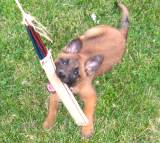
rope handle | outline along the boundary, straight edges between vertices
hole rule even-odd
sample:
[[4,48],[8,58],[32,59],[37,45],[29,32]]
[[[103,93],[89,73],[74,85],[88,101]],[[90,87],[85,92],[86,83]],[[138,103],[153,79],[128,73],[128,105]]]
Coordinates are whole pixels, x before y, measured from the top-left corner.
[[45,27],[32,16],[24,11],[21,4],[20,4],[19,0],[15,0],[16,3],[18,7],[21,12],[23,18],[23,22],[22,23],[27,26],[29,26],[29,25],[33,27],[35,31],[41,35],[41,36],[45,37],[48,41],[52,42],[52,41],[49,35],[50,35],[49,32],[48,32],[46,27]]

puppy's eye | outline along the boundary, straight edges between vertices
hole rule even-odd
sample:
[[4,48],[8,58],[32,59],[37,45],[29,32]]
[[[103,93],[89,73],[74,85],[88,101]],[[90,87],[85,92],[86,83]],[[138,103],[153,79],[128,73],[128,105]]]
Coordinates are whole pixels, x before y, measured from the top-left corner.
[[69,59],[61,59],[61,63],[64,65],[67,65],[69,63]]
[[79,74],[79,68],[78,67],[74,69],[74,74],[77,75]]

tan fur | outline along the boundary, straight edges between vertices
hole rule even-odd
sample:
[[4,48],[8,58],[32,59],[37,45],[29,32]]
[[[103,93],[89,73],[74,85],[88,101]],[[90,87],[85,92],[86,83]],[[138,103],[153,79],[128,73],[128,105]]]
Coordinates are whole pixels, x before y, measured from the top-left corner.
[[[87,126],[83,127],[82,128],[82,134],[86,137],[92,136],[91,135],[93,131],[93,126],[94,114],[96,103],[96,92],[92,84],[93,79],[102,74],[111,70],[113,66],[114,65],[120,63],[123,54],[125,49],[126,36],[127,32],[126,33],[127,28],[122,27],[122,29],[116,29],[112,27],[103,25],[99,26],[97,26],[92,28],[88,30],[81,36],[80,35],[80,39],[82,42],[82,47],[79,53],[75,54],[71,54],[63,52],[58,56],[61,57],[68,57],[79,61],[80,65],[80,77],[77,81],[75,85],[71,88],[73,92],[74,93],[79,95],[84,102],[84,112],[89,120],[89,124]],[[93,76],[88,76],[85,71],[85,63],[89,57],[96,55],[96,54],[101,55],[103,55],[103,61],[100,67]],[[53,123],[54,116],[56,112],[57,106],[57,97],[54,93],[51,98],[49,112],[48,111],[48,116],[44,124],[44,128],[49,128]],[[127,13],[128,16],[128,11],[124,5],[120,5],[121,8],[126,10],[122,14]]]

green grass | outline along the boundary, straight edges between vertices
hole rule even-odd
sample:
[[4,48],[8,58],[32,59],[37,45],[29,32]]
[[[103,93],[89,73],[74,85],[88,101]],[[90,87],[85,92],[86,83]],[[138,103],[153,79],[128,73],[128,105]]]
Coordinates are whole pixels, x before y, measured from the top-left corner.
[[[41,128],[47,111],[45,104],[46,99],[49,95],[46,89],[47,79],[36,57],[29,39],[24,27],[21,23],[22,19],[21,15],[14,2],[9,0],[2,0],[0,3],[0,89],[0,142],[3,143],[27,143],[31,142],[36,143],[73,143],[77,142],[106,143],[131,143],[135,142],[142,143],[156,143],[160,142],[160,26],[160,0],[124,0],[123,2],[128,6],[130,13],[130,28],[128,40],[125,53],[122,64],[115,66],[112,72],[98,78],[95,82],[95,86],[97,91],[98,97],[95,126],[95,133],[92,138],[88,140],[81,138],[78,127],[74,123],[64,106],[60,107],[55,126],[51,131],[46,131]],[[120,13],[114,5],[114,1],[96,0],[50,0],[46,1],[40,0],[31,0],[29,1],[21,0],[23,7],[42,22],[48,29],[51,33],[54,42],[51,44],[44,40],[47,47],[52,49],[53,56],[56,57],[58,53],[68,41],[84,32],[88,28],[95,25],[90,16],[92,13],[96,13],[97,17],[101,24],[106,24],[114,26],[119,26]]]

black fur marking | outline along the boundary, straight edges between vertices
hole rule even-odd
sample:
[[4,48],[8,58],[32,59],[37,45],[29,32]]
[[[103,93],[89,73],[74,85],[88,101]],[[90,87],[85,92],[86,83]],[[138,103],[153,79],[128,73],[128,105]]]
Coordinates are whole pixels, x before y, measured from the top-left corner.
[[122,28],[128,28],[129,24],[129,20],[128,17],[125,17],[124,21],[122,21]]

